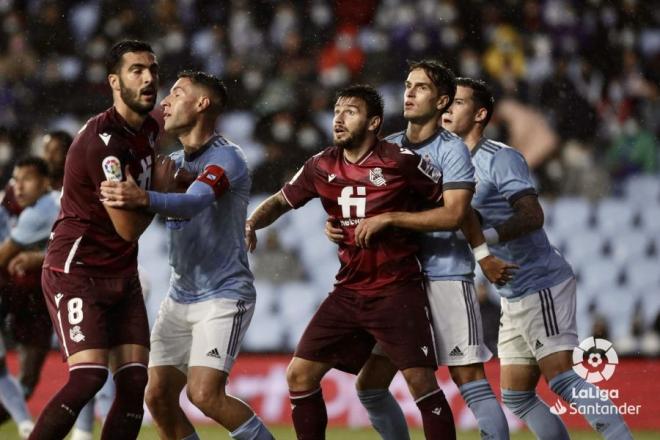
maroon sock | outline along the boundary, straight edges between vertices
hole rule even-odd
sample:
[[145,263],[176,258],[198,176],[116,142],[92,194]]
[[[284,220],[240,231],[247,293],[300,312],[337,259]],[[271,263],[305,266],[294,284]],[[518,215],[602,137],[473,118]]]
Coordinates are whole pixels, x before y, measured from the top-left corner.
[[144,393],[148,378],[146,365],[132,362],[121,367],[115,372],[114,377],[116,392],[114,401],[105,421],[100,439],[114,439],[131,440],[136,439],[140,430],[143,416],[143,409]]
[[290,391],[290,399],[292,406],[292,415],[294,426],[298,440],[324,440],[327,423],[327,414],[321,388],[314,390],[299,392]]
[[442,390],[439,389],[417,400],[416,403],[421,412],[425,437],[426,439],[441,440],[449,440],[456,439],[456,435],[455,426],[452,413],[449,405]]
[[66,437],[82,408],[103,386],[107,378],[108,372],[105,366],[90,364],[80,364],[70,368],[68,381],[50,401],[41,414],[29,439],[34,440],[60,440]]

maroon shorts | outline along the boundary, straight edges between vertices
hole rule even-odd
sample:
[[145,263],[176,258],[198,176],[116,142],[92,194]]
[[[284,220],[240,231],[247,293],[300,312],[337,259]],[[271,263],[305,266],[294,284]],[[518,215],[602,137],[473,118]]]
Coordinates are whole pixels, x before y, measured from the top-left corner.
[[22,345],[39,347],[47,350],[51,345],[52,327],[49,315],[40,286],[23,286],[10,284],[2,289],[2,300],[6,307],[8,328],[16,342]]
[[138,275],[121,278],[96,278],[67,274],[46,269],[42,273],[43,291],[53,325],[60,341],[65,359],[77,352],[89,349],[107,349],[126,344],[135,344],[149,347],[149,328],[146,310]]
[[332,364],[334,368],[355,374],[360,370],[369,357],[376,342],[380,344],[383,351],[399,370],[415,367],[437,367],[434,338],[427,299],[422,283],[418,282],[381,296],[369,297],[345,290],[335,290],[325,299],[313,317],[303,334],[296,350],[295,356],[309,360]]

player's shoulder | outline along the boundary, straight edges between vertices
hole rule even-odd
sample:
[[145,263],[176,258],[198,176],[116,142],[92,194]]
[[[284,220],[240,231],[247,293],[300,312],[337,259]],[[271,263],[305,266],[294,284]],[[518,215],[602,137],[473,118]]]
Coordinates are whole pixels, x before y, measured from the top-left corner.
[[393,161],[398,164],[411,161],[419,160],[419,155],[413,150],[388,141],[385,139],[379,141],[376,147],[378,154],[384,162]]
[[441,145],[443,149],[453,152],[465,153],[465,152],[469,153],[469,150],[462,138],[450,131],[443,129],[442,128],[439,135],[437,138],[437,143]]
[[396,145],[401,145],[405,135],[405,131],[403,129],[402,131],[396,132],[389,135],[384,138],[384,141],[391,143],[398,144]]
[[83,145],[87,146],[92,145],[103,145],[108,146],[112,141],[114,145],[114,138],[121,136],[121,126],[118,125],[111,114],[113,109],[111,108],[90,118],[81,128],[75,137],[71,149]]
[[322,164],[333,164],[340,156],[342,154],[340,148],[336,146],[328,146],[322,150],[312,156],[308,158],[307,162],[315,166]]

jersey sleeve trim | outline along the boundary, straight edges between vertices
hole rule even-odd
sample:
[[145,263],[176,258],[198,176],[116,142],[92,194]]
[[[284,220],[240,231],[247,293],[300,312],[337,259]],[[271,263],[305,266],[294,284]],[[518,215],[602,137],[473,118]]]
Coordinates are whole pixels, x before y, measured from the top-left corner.
[[287,203],[291,208],[296,209],[296,206],[293,205],[287,197],[284,189],[283,187],[280,191],[283,197]]
[[508,200],[509,204],[512,205],[517,201],[523,197],[530,195],[537,196],[537,191],[533,188],[529,188],[522,190],[512,195]]
[[473,191],[474,193],[476,185],[475,182],[462,182],[458,181],[460,182],[443,182],[443,190],[463,189],[467,189]]

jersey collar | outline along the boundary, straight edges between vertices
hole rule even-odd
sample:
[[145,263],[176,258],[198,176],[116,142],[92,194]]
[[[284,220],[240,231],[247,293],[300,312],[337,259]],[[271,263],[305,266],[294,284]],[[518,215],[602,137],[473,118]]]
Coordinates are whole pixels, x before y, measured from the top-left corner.
[[477,143],[471,152],[471,156],[475,156],[475,155],[477,152],[488,139],[484,137],[482,137]]
[[401,143],[403,147],[414,150],[419,149],[433,142],[441,135],[444,130],[443,128],[439,128],[433,135],[426,139],[420,142],[416,143],[412,143],[407,137],[404,130],[403,137]]
[[216,133],[208,139],[206,143],[202,145],[199,149],[189,154],[184,152],[184,160],[187,162],[192,162],[203,154],[215,141],[220,135]]

